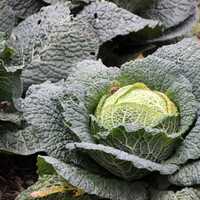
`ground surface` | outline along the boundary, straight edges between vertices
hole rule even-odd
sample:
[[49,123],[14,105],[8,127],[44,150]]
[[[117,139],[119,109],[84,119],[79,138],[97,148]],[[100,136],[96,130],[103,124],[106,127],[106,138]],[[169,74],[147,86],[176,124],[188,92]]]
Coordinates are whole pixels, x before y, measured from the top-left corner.
[[22,157],[17,156],[13,157],[9,156],[2,156],[1,154],[0,159],[0,200],[14,200],[18,194],[26,188],[31,185],[37,180],[36,169],[36,156]]

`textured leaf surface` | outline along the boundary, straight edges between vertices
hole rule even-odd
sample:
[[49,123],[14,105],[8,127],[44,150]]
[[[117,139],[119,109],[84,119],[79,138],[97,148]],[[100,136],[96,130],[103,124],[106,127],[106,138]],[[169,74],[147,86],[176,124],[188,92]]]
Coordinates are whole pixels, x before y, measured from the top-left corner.
[[191,32],[198,17],[198,13],[197,12],[193,15],[192,15],[185,20],[185,21],[181,23],[177,26],[170,28],[163,32],[163,33],[160,37],[153,39],[149,41],[150,43],[154,42],[158,42],[169,41],[176,39],[182,39],[186,36],[191,35]]
[[97,128],[96,132],[94,137],[98,143],[115,148],[128,153],[133,154],[141,158],[155,162],[159,162],[166,159],[171,154],[178,143],[179,140],[178,135],[174,137],[169,135],[164,129],[154,128],[143,128],[136,125],[130,124],[126,124],[115,128],[109,131],[97,126],[93,129]]
[[[88,143],[77,143],[73,144],[73,143],[65,145],[67,149],[76,149],[76,148],[82,151],[86,151],[88,153],[101,165],[117,176],[123,177],[125,179],[129,180],[133,179],[140,178],[149,172],[155,171],[159,171],[160,173],[165,175],[170,174],[172,174],[179,168],[175,165],[163,165],[144,159],[143,159],[132,154],[130,154],[112,147],[106,146],[99,144],[99,145]],[[115,169],[117,168],[118,170]]]
[[159,192],[157,191],[153,191],[153,194],[151,198],[153,200],[199,200],[200,198],[200,191],[199,193],[198,189],[189,188],[185,188],[180,191],[177,191],[176,193],[172,191],[163,191]]
[[[126,10],[118,7],[114,4],[110,2],[96,2],[92,3],[84,8],[82,12],[78,15],[78,17],[86,19],[93,27],[96,33],[102,42],[105,42],[110,40],[118,36],[124,36],[130,34],[130,39],[136,40],[136,36],[139,37],[137,38],[142,37],[143,33],[145,32],[144,38],[139,38],[142,39],[151,39],[156,36],[158,36],[161,31],[161,25],[156,21],[144,19],[138,16],[133,14]],[[138,33],[138,35],[135,34]]]
[[200,98],[200,89],[199,85],[200,75],[200,56],[199,58],[200,50],[200,43],[198,39],[194,37],[195,38],[187,38],[174,45],[170,45],[160,48],[152,55],[167,60],[172,62],[170,63],[174,63],[178,66],[176,66],[183,75],[188,79],[189,79],[192,84],[193,88],[193,92],[199,100]]
[[142,82],[152,89],[165,93],[176,105],[179,109],[180,115],[180,125],[179,132],[186,132],[190,127],[193,123],[196,117],[197,107],[195,98],[192,92],[192,88],[188,80],[181,76],[179,70],[181,70],[180,66],[173,62],[166,60],[154,57],[155,56],[150,56],[142,60],[132,61],[125,64],[122,67],[121,81],[123,81],[129,84],[136,82]]
[[92,28],[86,22],[79,20],[74,19],[70,23],[68,20],[59,25],[52,33],[45,47],[40,49],[38,54],[34,56],[32,61],[24,70],[22,75],[26,86],[35,83],[40,83],[46,80],[56,81],[67,78],[71,70],[76,63],[85,59],[96,59],[99,47],[99,42],[97,37]]
[[14,11],[16,16],[22,18],[24,18],[39,11],[42,6],[43,6],[45,5],[41,2],[43,1],[37,0],[7,0],[8,4],[13,10]]
[[190,17],[196,15],[196,13],[197,5],[196,0],[158,0],[153,3],[152,4],[151,8],[146,11],[145,17],[156,20],[158,20],[167,28],[173,27],[178,25],[183,22]]
[[71,161],[74,163],[83,167],[87,166],[87,168],[93,171],[100,171],[100,169],[103,174],[103,170],[97,165],[86,155],[78,154],[75,152],[70,152],[66,151],[65,146],[68,142],[79,141],[75,134],[68,129],[64,125],[64,120],[62,114],[62,109],[59,100],[61,98],[67,93],[66,88],[64,81],[62,81],[55,84],[48,82],[46,82],[40,85],[34,85],[30,87],[24,100],[22,108],[24,120],[26,121],[25,126],[19,129],[18,127],[7,126],[1,129],[0,146],[0,151],[3,151],[23,155],[28,155],[33,154],[37,152],[45,152],[49,155],[59,158],[61,160],[65,160],[65,162]]
[[0,31],[3,31],[9,34],[10,34],[15,25],[16,25],[18,18],[24,18],[38,11],[45,4],[41,2],[43,1],[35,0],[1,0],[0,5]]
[[[81,141],[90,142],[88,141],[93,141],[90,134],[90,129],[89,125],[90,117],[90,113],[95,109],[98,102],[101,97],[103,91],[108,88],[117,75],[118,75],[119,69],[115,68],[108,68],[103,65],[101,61],[86,60],[79,63],[74,68],[67,81],[68,85],[68,92],[62,100],[63,114],[67,127],[75,133]],[[87,92],[84,91],[87,90]]]
[[[193,87],[192,88],[193,92],[199,101],[200,99],[200,89],[199,85],[200,77],[200,60],[199,56],[200,52],[200,44],[198,39],[194,38],[189,38],[183,40],[175,45],[171,45],[164,47],[161,48],[153,54],[154,56],[159,57],[165,59],[169,61],[173,64],[175,61],[178,70],[181,73],[191,81]],[[180,147],[179,147],[174,155],[168,162],[180,164],[185,163],[187,160],[200,158],[199,157],[200,150],[199,147],[200,139],[199,135],[200,125],[199,119],[198,118],[194,128],[190,131],[189,135],[185,138]]]
[[183,166],[178,172],[169,177],[169,181],[173,184],[181,186],[189,186],[196,185],[200,184],[200,161],[196,161],[192,162]]
[[[143,82],[151,88],[166,93],[179,107],[181,115],[180,133],[187,131],[195,119],[196,115],[196,103],[194,95],[191,92],[191,85],[186,79],[178,74],[175,64],[171,66],[171,62],[154,57],[150,57],[143,60],[128,63],[122,67],[122,72],[118,71],[114,77],[112,72],[113,68],[107,68],[101,63],[97,61],[84,61],[78,64],[82,68],[74,68],[73,72],[69,77],[68,82],[73,84],[71,86],[74,90],[72,89],[71,95],[66,96],[63,102],[64,115],[67,126],[76,134],[77,134],[81,141],[95,143],[90,139],[86,138],[85,135],[90,135],[89,122],[88,114],[93,113],[101,97],[112,85],[113,81],[117,81],[122,85],[132,84],[136,82]],[[113,167],[110,163],[105,166],[111,171],[117,174]],[[121,171],[127,171],[126,178],[130,178],[127,174],[134,176],[132,172],[130,174],[128,170],[122,170]],[[175,75],[165,75],[169,71]],[[162,69],[166,66],[166,71]],[[101,163],[100,160],[100,155],[98,162]],[[105,164],[106,159],[103,159]],[[109,156],[108,161],[111,160]],[[141,145],[137,148],[140,149]],[[118,168],[115,169],[119,171]]]
[[28,123],[28,127],[23,130],[14,131],[10,133],[4,132],[0,140],[1,142],[1,149],[13,152],[13,151],[25,155],[31,152],[44,151],[49,151],[49,153],[55,151],[54,154],[58,153],[57,149],[62,149],[62,145],[69,140],[69,135],[65,135],[66,131],[63,126],[62,121],[62,117],[59,113],[58,104],[58,97],[63,95],[64,90],[64,84],[65,83],[61,82],[55,85],[50,83],[51,82],[47,82],[42,85],[31,86],[23,103],[23,111],[24,117]]
[[10,34],[15,24],[15,14],[12,8],[8,5],[8,1],[6,0],[1,0],[0,5],[0,31],[6,32],[6,33]]
[[23,59],[26,61],[30,61],[37,51],[38,48],[46,41],[49,36],[49,33],[52,29],[52,27],[63,22],[64,21],[69,19],[69,12],[70,12],[67,6],[63,4],[56,4],[56,5],[45,7],[47,8],[42,8],[40,12],[29,17],[21,23],[15,28],[13,29],[12,34],[11,41],[13,42],[17,49],[21,50],[23,53],[25,58]]
[[[79,188],[83,190],[87,193],[92,195],[96,195],[99,197],[111,199],[116,200],[147,200],[148,198],[145,187],[142,183],[130,183],[126,182],[116,179],[108,178],[94,174],[91,173],[82,169],[75,167],[72,165],[66,164],[55,159],[50,157],[39,157],[40,162],[43,162],[52,165],[56,172],[72,185]],[[39,169],[40,171],[40,167],[39,165]]]

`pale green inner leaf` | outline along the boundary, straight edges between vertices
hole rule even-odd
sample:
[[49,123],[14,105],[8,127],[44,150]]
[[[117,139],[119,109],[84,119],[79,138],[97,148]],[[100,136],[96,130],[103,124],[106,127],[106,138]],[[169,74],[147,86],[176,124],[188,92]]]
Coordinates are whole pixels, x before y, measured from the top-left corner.
[[[126,86],[121,88],[110,96],[107,95],[102,97],[102,98],[98,105],[95,113],[98,121],[103,127],[109,129],[109,130],[122,124],[128,123],[132,123],[137,124],[144,127],[154,127],[160,123],[160,122],[169,117],[176,117],[172,119],[176,119],[179,115],[178,110],[175,104],[163,93],[157,91],[153,91],[148,88],[145,84],[141,83],[134,83],[136,84]],[[173,122],[177,124],[176,120]]]

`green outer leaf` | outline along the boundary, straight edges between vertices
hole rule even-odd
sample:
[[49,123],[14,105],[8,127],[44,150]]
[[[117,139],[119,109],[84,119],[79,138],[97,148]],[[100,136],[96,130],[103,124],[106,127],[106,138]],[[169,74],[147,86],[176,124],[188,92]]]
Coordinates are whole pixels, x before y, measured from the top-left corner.
[[189,17],[183,22],[178,25],[178,26],[170,28],[163,32],[162,36],[148,41],[149,43],[158,42],[169,41],[177,39],[179,40],[184,38],[184,37],[189,35],[190,37],[193,28],[197,20],[198,16],[198,12],[195,13]]
[[58,24],[62,24],[65,21],[69,21],[70,15],[70,11],[67,5],[63,4],[56,4],[56,5],[45,7],[41,9],[41,11],[35,14],[30,16],[27,18],[16,27],[13,29],[12,34],[10,38],[11,41],[18,51],[22,51],[24,55],[24,61],[29,63],[32,59],[32,58],[37,52],[38,48],[42,46],[42,47],[45,46],[45,42],[48,38],[51,31],[52,31],[53,27],[58,26]]
[[176,146],[179,142],[179,135],[175,136],[168,135],[163,129],[155,128],[148,128],[138,127],[137,125],[129,124],[122,125],[118,127],[114,128],[110,131],[107,130],[102,127],[98,127],[98,124],[94,122],[94,130],[91,132],[94,132],[94,137],[98,143],[115,148],[128,153],[133,154],[139,157],[156,162],[164,161],[173,151]]
[[174,69],[174,64],[176,65],[175,67],[179,73],[183,74],[192,84],[192,90],[198,100],[200,100],[200,89],[199,85],[200,77],[200,56],[199,58],[200,50],[200,43],[198,39],[194,37],[192,38],[188,38],[184,39],[176,44],[165,46],[157,50],[153,55],[153,58],[155,55],[155,57],[163,59],[171,62],[171,68],[169,67],[165,67],[165,71],[169,70],[169,72]]
[[[90,129],[89,124],[90,118],[90,114],[95,108],[104,91],[108,88],[115,78],[119,73],[119,69],[115,68],[108,68],[103,65],[101,61],[86,60],[79,63],[74,68],[67,81],[68,85],[68,90],[66,94],[62,100],[61,98],[61,104],[63,108],[63,114],[65,121],[66,127],[75,133],[81,141],[89,142],[89,141],[93,143],[93,140],[90,134]],[[87,93],[84,91],[87,87]]]
[[[85,98],[84,102],[86,107],[89,110],[90,114],[94,112],[98,103],[100,99],[104,94],[106,92],[110,89],[110,87],[120,74],[120,69],[115,67],[107,68],[100,60],[96,61],[90,60],[85,60],[81,62],[80,62],[72,69],[72,73],[68,76],[67,82],[68,84],[72,84],[71,87],[76,87],[74,86],[79,85],[80,91],[82,98]],[[84,89],[87,89],[87,92],[85,93]]]
[[169,179],[170,183],[180,186],[191,186],[200,184],[200,161],[194,161],[194,162],[187,164],[180,168],[180,170],[176,173],[170,176]]
[[130,39],[137,42],[149,39],[160,36],[162,31],[162,25],[157,21],[142,18],[122,8],[117,7],[114,3],[108,2],[107,1],[103,2],[97,2],[92,3],[87,6],[85,6],[83,10],[78,14],[78,18],[84,19],[88,21],[93,27],[101,42],[103,43],[109,41],[118,36],[125,36],[129,35]]
[[22,67],[17,67],[7,68],[1,63],[2,61],[0,60],[0,101],[13,101],[13,100],[21,97],[22,92],[22,88],[21,77],[20,78]]
[[[62,122],[62,116],[59,112],[59,105],[58,98],[63,96],[65,89],[65,85],[63,81],[56,84],[53,84],[49,82],[46,82],[40,85],[34,85],[30,87],[27,93],[26,98],[22,101],[23,105],[22,108],[24,117],[28,124],[28,127],[25,127],[24,130],[14,131],[8,134],[5,131],[0,139],[1,143],[0,148],[4,150],[14,152],[25,155],[36,152],[41,151],[46,151],[50,154],[58,155],[62,158],[68,155],[67,153],[59,152],[58,149],[62,149],[63,145],[65,145],[69,140],[74,141],[72,136],[66,134],[66,131]],[[56,146],[52,145],[56,143]]]
[[200,148],[199,144],[200,140],[199,136],[200,126],[200,119],[199,116],[196,122],[194,127],[186,137],[179,147],[177,148],[176,152],[171,158],[167,160],[167,163],[182,164],[187,162],[187,161],[192,159],[193,160],[197,159],[200,157],[199,152],[200,154]]
[[13,28],[14,28],[15,22],[15,14],[13,10],[8,4],[8,0],[1,0],[0,3],[0,31],[6,32],[6,33],[10,34]]
[[151,200],[200,200],[200,193],[198,189],[190,188],[185,188],[181,190],[176,192],[170,191],[152,191],[153,196],[152,194]]
[[150,160],[143,159],[139,157],[132,154],[130,154],[112,147],[106,146],[100,144],[82,143],[70,143],[66,145],[66,149],[73,150],[75,149],[89,153],[91,157],[97,161],[100,165],[104,167],[117,176],[123,177],[125,179],[129,180],[138,179],[147,174],[150,172],[157,171],[164,175],[171,174],[172,174],[179,169],[176,165],[164,165],[150,161]]
[[30,155],[39,152],[43,151],[43,149],[38,141],[39,140],[34,134],[35,131],[34,128],[30,127],[25,128],[21,130],[15,127],[12,127],[10,123],[9,126],[5,126],[1,127],[1,129],[0,136],[1,134],[0,141],[0,152],[6,153],[10,153],[22,155]]
[[96,163],[92,162],[92,160],[89,156],[80,154],[76,154],[76,152],[70,152],[65,150],[65,145],[70,142],[79,141],[75,134],[65,127],[62,114],[62,109],[59,100],[61,98],[67,93],[66,85],[64,81],[59,82],[54,84],[49,82],[46,82],[40,85],[35,85],[31,86],[27,92],[26,98],[24,99],[22,108],[24,120],[26,120],[26,126],[21,128],[11,127],[11,125],[1,128],[0,147],[0,151],[23,155],[28,155],[33,154],[39,152],[44,152],[51,156],[56,157],[67,162],[71,161],[77,165],[81,165],[82,167],[86,167],[92,171],[96,171],[104,173],[104,170],[99,167]]
[[8,1],[8,5],[12,8],[15,13],[16,16],[23,19],[24,18],[37,12],[42,8],[43,5],[44,7],[44,3],[40,1],[32,0],[14,0],[16,1],[10,0],[6,0]]
[[183,23],[191,16],[197,15],[196,14],[197,4],[196,0],[156,0],[155,3],[152,3],[151,8],[142,13],[146,18],[157,20],[161,22],[166,28],[170,28],[176,26],[177,26],[181,23]]
[[[106,178],[102,176],[96,175],[82,169],[75,167],[72,165],[63,163],[58,160],[51,157],[39,156],[38,160],[42,160],[40,162],[46,163],[52,165],[56,172],[66,180],[74,186],[84,190],[86,193],[100,197],[105,198],[116,200],[147,200],[148,198],[146,189],[144,184],[140,182],[132,183],[125,182],[121,180],[110,178]],[[40,167],[39,165],[39,169],[40,171]]]
[[[152,55],[158,57],[155,59],[161,59],[159,58],[165,59],[171,62],[171,67],[175,61],[177,70],[178,71],[191,81],[193,87],[192,90],[199,102],[200,99],[200,89],[199,85],[200,79],[200,44],[198,38],[187,38],[174,45],[170,45],[160,48]],[[200,127],[200,121],[199,116],[195,125],[179,147],[173,157],[167,161],[169,163],[182,164],[190,160],[198,159],[200,155],[200,147],[199,149],[200,137],[199,133]],[[162,70],[173,71],[169,67]]]
[[48,35],[49,39],[46,41],[46,45],[38,50],[39,53],[34,56],[32,61],[25,69],[22,74],[24,82],[26,87],[32,84],[37,84],[42,82],[46,80],[50,80],[55,82],[61,79],[66,79],[74,66],[79,62],[85,59],[96,59],[99,47],[99,42],[98,38],[89,24],[82,20],[73,19],[72,21],[67,20],[63,22],[59,22],[59,24],[54,30],[53,28],[52,34]]

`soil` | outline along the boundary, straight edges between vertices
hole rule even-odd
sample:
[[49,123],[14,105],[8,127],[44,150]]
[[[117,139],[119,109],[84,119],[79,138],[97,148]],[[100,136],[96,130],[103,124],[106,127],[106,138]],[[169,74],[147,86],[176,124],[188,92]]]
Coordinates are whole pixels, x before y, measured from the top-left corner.
[[0,155],[0,200],[14,200],[19,193],[31,185],[37,180],[37,176],[36,171],[37,170],[36,165],[36,156],[30,156],[24,157],[20,156],[16,156]]

